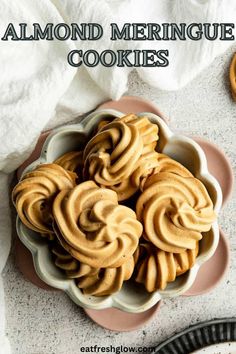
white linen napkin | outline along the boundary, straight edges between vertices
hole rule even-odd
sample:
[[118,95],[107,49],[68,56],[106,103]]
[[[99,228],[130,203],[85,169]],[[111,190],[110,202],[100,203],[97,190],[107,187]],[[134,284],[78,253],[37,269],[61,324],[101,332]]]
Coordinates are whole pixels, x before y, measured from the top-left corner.
[[0,172],[0,198],[1,202],[0,207],[0,354],[6,354],[10,353],[10,348],[8,340],[5,336],[5,312],[4,295],[4,291],[2,279],[1,274],[6,263],[8,255],[10,250],[11,240],[11,226],[9,206],[8,193],[8,184],[10,178],[7,174]]
[[[109,48],[115,51],[119,49],[168,49],[170,64],[165,68],[137,68],[138,73],[143,80],[160,89],[177,90],[191,80],[217,56],[227,49],[233,42],[211,41],[154,41],[150,43],[143,41],[124,41],[110,42],[110,23],[115,22],[121,25],[126,22],[151,22],[158,23],[167,22],[178,23],[228,22],[235,23],[236,15],[236,0],[118,0],[2,0],[0,4],[0,34],[2,38],[9,22],[14,23],[15,27],[22,22],[31,25],[36,22],[42,26],[47,23],[98,22],[104,27],[104,38],[98,41],[81,41],[77,42],[67,41],[0,41],[0,63],[1,67],[0,84],[0,155],[0,224],[0,274],[5,264],[10,246],[10,216],[7,198],[8,176],[4,173],[10,173],[20,165],[31,152],[41,131],[46,127],[52,127],[70,121],[80,114],[95,108],[97,104],[109,98],[118,99],[127,89],[128,76],[131,68],[107,68],[100,66],[93,68],[81,67],[77,70],[67,64],[67,54],[72,50],[78,48],[84,50],[95,49],[99,52]],[[3,286],[0,276],[0,353],[8,354],[10,349],[4,334],[5,315]]]

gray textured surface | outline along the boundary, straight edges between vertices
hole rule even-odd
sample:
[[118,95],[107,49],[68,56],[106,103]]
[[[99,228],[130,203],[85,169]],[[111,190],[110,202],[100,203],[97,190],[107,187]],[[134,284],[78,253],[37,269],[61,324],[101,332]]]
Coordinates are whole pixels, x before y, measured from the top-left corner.
[[[141,329],[132,333],[116,333],[105,330],[92,323],[84,314],[82,310],[74,305],[65,294],[40,290],[25,280],[14,264],[13,255],[10,256],[4,272],[4,278],[7,312],[7,331],[12,347],[13,354],[17,353],[24,354],[66,354],[79,353],[81,345],[115,345],[152,346],[163,340],[172,334],[194,323],[218,317],[236,316],[236,204],[236,193],[221,213],[220,218],[220,224],[230,240],[231,248],[231,264],[229,273],[219,286],[209,294],[196,297],[183,297],[164,301],[161,310],[153,320]],[[224,55],[216,59],[212,65],[186,87],[178,92],[161,92],[146,85],[133,73],[130,78],[130,86],[128,94],[140,96],[151,100],[156,103],[169,119],[172,128],[190,135],[195,135],[204,137],[215,143],[226,152],[235,169],[236,165],[236,104],[232,100],[229,93],[228,78],[228,68],[232,54],[236,50],[234,46]]]

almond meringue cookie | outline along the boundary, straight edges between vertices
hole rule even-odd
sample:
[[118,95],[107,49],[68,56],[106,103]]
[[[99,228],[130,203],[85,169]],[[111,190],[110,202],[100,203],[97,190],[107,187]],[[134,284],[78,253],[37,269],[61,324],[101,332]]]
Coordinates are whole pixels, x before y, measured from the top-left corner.
[[144,148],[143,150],[143,154],[145,154],[149,151],[153,151],[156,148],[157,142],[159,139],[159,134],[158,136],[159,129],[158,125],[151,122],[147,117],[143,116],[139,117],[132,113],[127,115],[120,118],[116,118],[115,120],[136,126],[142,138]]
[[117,292],[121,289],[124,282],[130,279],[133,273],[134,269],[134,259],[135,258],[131,257],[125,261],[120,267],[114,268],[100,268],[96,274],[92,275],[84,276],[78,280],[77,284],[80,289],[82,289],[84,294],[98,296],[103,296],[110,295]]
[[[150,168],[144,166],[143,170],[139,175],[139,186],[141,191],[145,190],[144,189],[144,186],[147,179],[148,178],[150,178],[149,183],[151,183],[152,178],[151,176],[156,174],[160,172],[168,172],[176,174],[185,177],[193,177],[192,173],[181,164],[175,160],[164,154],[155,152],[151,152],[153,153],[149,153],[150,157],[148,160],[150,163]],[[146,174],[145,172],[146,169]],[[135,172],[134,175],[135,177]]]
[[158,172],[167,172],[176,174],[183,177],[193,177],[192,173],[190,171],[177,161],[164,154],[160,153],[158,153],[158,160],[159,164],[158,168]]
[[119,267],[133,255],[138,245],[139,239],[142,233],[142,224],[137,220],[135,212],[129,208],[118,204],[117,194],[113,190],[98,187],[93,181],[88,181],[80,184],[70,191],[63,191],[58,194],[53,203],[54,229],[61,244],[72,256],[81,262],[95,268],[115,267]]
[[130,177],[125,179],[121,182],[121,183],[110,186],[108,188],[116,192],[117,193],[118,201],[121,202],[126,200],[133,196],[139,189],[140,188],[136,185],[134,185],[130,175]]
[[52,253],[54,254],[55,258],[55,265],[59,268],[64,271],[68,278],[74,278],[78,287],[82,290],[84,294],[96,296],[101,296],[110,295],[120,290],[122,286],[124,281],[129,280],[133,274],[135,262],[134,256],[131,257],[118,268],[93,268],[86,264],[80,262],[74,258],[61,246],[57,243],[55,243],[52,249]]
[[191,250],[187,250],[183,252],[174,254],[175,261],[176,265],[176,275],[178,276],[183,274],[191,268],[192,268],[195,263],[197,257],[199,252],[199,242],[197,242],[196,245],[195,249]]
[[140,256],[137,265],[136,282],[144,284],[145,287],[148,292],[152,292],[158,290],[164,290],[169,282],[173,282],[176,278],[178,276],[185,273],[194,265],[198,252],[198,243],[195,244],[195,249],[191,250],[186,250],[179,254],[172,253],[163,251],[157,248],[150,243],[142,244],[139,247]]
[[75,172],[78,176],[79,182],[83,181],[82,180],[83,160],[83,152],[81,151],[72,151],[63,155],[56,160],[55,159],[54,163],[59,165],[65,169],[69,171]]
[[119,121],[115,121],[104,126],[87,144],[84,151],[84,175],[93,180],[99,185],[109,187],[120,183],[130,176],[134,169],[135,165],[142,153],[143,147],[142,139],[138,130],[134,125],[124,123]]
[[112,122],[113,120],[114,122],[114,117],[112,116],[108,117],[106,117],[106,120],[102,120],[99,122],[95,131],[96,134],[106,125]]
[[14,187],[12,194],[12,199],[17,211],[18,215],[23,223],[29,228],[39,233],[43,236],[51,238],[53,234],[52,219],[52,204],[55,197],[58,192],[65,189],[67,190],[72,188],[75,186],[76,174],[67,170],[56,164],[41,164],[34,170],[25,174],[20,182]]
[[230,66],[229,75],[231,87],[232,96],[235,101],[236,99],[236,53],[235,53],[231,62]]
[[128,199],[133,196],[136,192],[140,190],[148,177],[154,173],[159,169],[158,154],[157,152],[153,150],[141,155],[138,160],[135,168],[131,175],[120,183],[109,187],[109,188],[113,190],[117,193],[119,201],[123,201]]
[[85,276],[93,276],[97,274],[98,270],[97,268],[93,268],[86,264],[80,262],[76,259],[71,256],[58,242],[54,242],[53,246],[51,250],[54,257],[55,265],[59,268],[64,271],[68,278],[79,278]]
[[151,150],[143,154],[142,152],[142,154],[139,159],[136,165],[136,167],[132,174],[131,174],[130,178],[132,185],[138,188],[138,189],[142,189],[142,187],[148,177],[160,170],[160,165],[158,159],[158,155],[159,155],[155,150]]
[[[136,116],[135,114],[131,113],[121,117],[113,119],[114,123],[116,121],[134,125],[138,130],[142,138],[144,149],[143,154],[147,153],[148,151],[152,151],[156,149],[157,142],[159,139],[159,134],[158,136],[159,129],[158,125],[151,122],[147,117],[143,116]],[[99,131],[108,124],[112,121],[112,117],[109,121],[108,118],[99,122],[98,126],[98,131]]]
[[[150,122],[147,117],[138,117],[134,114],[130,114],[120,118],[116,118],[111,124],[108,120],[99,122],[97,135],[88,143],[89,149],[85,153],[84,157],[85,161],[85,174],[101,186],[105,186],[117,192],[119,201],[127,200],[139,190],[142,179],[153,173],[158,164],[155,149],[157,142],[159,138],[158,133],[158,126]],[[107,144],[108,135],[103,132],[115,128],[111,125],[116,123],[122,126],[131,127],[138,133],[141,145],[135,146],[132,150],[132,154],[128,160],[123,158],[126,156],[126,146],[121,142],[127,138],[124,135],[122,140],[111,144],[115,140],[112,137],[109,144]],[[99,142],[99,147],[95,148],[95,155],[92,144]],[[125,129],[122,129],[120,139],[125,133]],[[103,153],[110,150],[110,156]],[[115,166],[120,166],[118,171]],[[111,132],[114,137],[115,131]],[[126,167],[124,170],[124,162]],[[124,173],[122,176],[120,172]],[[99,135],[103,133],[103,136]],[[117,155],[117,149],[119,152]]]
[[216,217],[213,208],[213,204],[205,187],[200,180],[193,177],[183,177],[173,173],[165,172],[160,172],[148,178],[144,186],[144,190],[137,201],[136,208],[137,218],[143,224],[144,230],[144,235],[145,239],[151,242],[160,249],[167,252],[180,253],[187,249],[195,249],[197,241],[201,240],[202,236],[201,232],[206,232],[210,230],[212,224]]

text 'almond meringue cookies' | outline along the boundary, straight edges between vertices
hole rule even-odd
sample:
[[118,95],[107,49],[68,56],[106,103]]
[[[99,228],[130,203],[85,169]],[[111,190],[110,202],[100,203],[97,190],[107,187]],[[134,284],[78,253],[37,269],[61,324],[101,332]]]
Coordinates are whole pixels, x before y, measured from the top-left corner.
[[144,186],[144,190],[137,201],[136,208],[137,218],[142,222],[144,229],[144,237],[149,241],[162,250],[167,252],[180,253],[187,249],[194,249],[197,241],[201,240],[202,236],[201,232],[205,232],[210,230],[212,224],[216,217],[213,208],[213,204],[203,183],[199,180],[193,177],[183,177],[173,173],[165,172],[160,172],[148,178]]
[[169,282],[173,282],[176,278],[178,276],[185,273],[194,265],[198,252],[198,243],[195,244],[195,249],[191,250],[186,250],[179,254],[176,254],[160,250],[150,243],[146,243],[144,244],[140,244],[139,249],[139,259],[137,265],[136,282],[143,284],[148,292],[152,292],[158,290],[164,290]]
[[142,224],[137,220],[135,212],[129,208],[118,204],[117,194],[113,190],[98,187],[93,181],[88,181],[82,183],[70,191],[63,191],[58,194],[53,203],[54,229],[61,244],[74,258],[95,268],[115,267],[119,267],[132,256],[136,249],[143,229]]
[[53,234],[52,219],[52,204],[54,199],[58,192],[65,189],[67,190],[72,188],[75,186],[76,174],[67,170],[56,164],[43,164],[38,166],[32,171],[25,174],[20,182],[14,187],[12,194],[12,199],[20,218],[24,225],[33,230],[39,233],[43,236],[47,236],[51,238]]
[[55,159],[54,163],[59,165],[65,169],[76,173],[78,177],[78,181],[80,182],[82,181],[83,169],[83,152],[81,151],[70,151],[72,152],[67,152],[67,153],[61,156],[56,160]]
[[119,267],[117,268],[93,268],[86,264],[80,262],[74,258],[62,247],[58,244],[55,244],[52,249],[52,253],[54,254],[55,258],[55,263],[57,267],[64,271],[69,278],[74,278],[78,287],[82,290],[84,294],[97,296],[101,296],[110,295],[120,290],[123,284],[123,282],[130,279],[133,273],[135,263],[134,256],[132,256]]

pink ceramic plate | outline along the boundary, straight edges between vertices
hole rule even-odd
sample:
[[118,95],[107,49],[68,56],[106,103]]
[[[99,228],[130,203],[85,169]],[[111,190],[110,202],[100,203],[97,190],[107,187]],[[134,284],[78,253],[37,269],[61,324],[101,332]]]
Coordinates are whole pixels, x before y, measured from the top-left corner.
[[223,207],[227,201],[228,201],[231,195],[233,187],[234,180],[234,176],[232,168],[230,162],[223,151],[220,150],[217,146],[210,142],[199,137],[192,137],[201,147],[205,153],[207,160],[209,172],[217,179],[221,187],[223,196],[222,205]]
[[221,229],[220,232],[220,237],[219,244],[214,254],[208,261],[203,264],[199,270],[196,278],[192,287],[182,296],[191,296],[200,295],[208,292],[215,288],[223,278],[227,272],[229,267],[230,253],[229,243],[227,238]]
[[[206,263],[202,266],[194,283],[190,290],[185,294],[186,296],[202,294],[211,290],[217,285],[224,275],[228,268],[229,260],[229,248],[227,239],[221,230],[221,236],[218,248],[213,257]],[[156,314],[160,307],[160,302],[149,310],[142,313],[134,314],[115,309],[99,310],[101,311],[86,309],[84,310],[92,320],[103,327],[111,330],[122,331],[129,331],[137,329],[142,326]],[[232,170],[228,161],[224,154],[216,147],[212,144],[200,138],[194,138],[204,150],[208,161],[209,170],[218,180],[221,186],[223,193],[223,197],[224,203],[228,199],[232,189],[233,179]],[[97,108],[102,109],[115,109],[125,113],[151,112],[158,115],[166,120],[156,106],[150,102],[137,97],[125,96],[118,101],[108,101]],[[36,285],[47,290],[57,290],[48,286],[38,278],[34,270],[31,254],[17,238],[16,245],[16,261],[20,269],[27,279]],[[29,158],[16,172],[19,178],[25,167],[38,158],[43,144],[49,132],[45,132],[40,136],[35,150]],[[212,271],[214,268],[214,275],[212,278]]]
[[160,308],[161,302],[160,300],[157,304],[150,309],[144,312],[135,314],[136,313],[130,313],[122,311],[118,309],[111,308],[103,310],[98,310],[84,309],[85,313],[96,323],[101,326],[109,330],[122,332],[127,331],[131,331],[136,330],[141,327],[151,319],[157,312]]
[[24,276],[25,278],[38,287],[43,289],[46,290],[53,290],[58,291],[58,289],[53,288],[48,285],[40,279],[35,271],[33,260],[31,253],[26,247],[20,240],[18,236],[16,236],[15,241],[14,249],[15,261],[18,267]]
[[[208,292],[217,286],[227,272],[229,267],[230,251],[228,239],[221,229],[220,231],[220,239],[218,247],[213,257],[205,263],[203,265],[198,272],[197,277],[193,285],[183,296],[191,296],[200,295]],[[234,178],[232,169],[229,161],[224,153],[215,145],[199,137],[192,138],[201,146],[204,151],[207,158],[208,168],[210,172],[218,181],[221,187],[223,196],[222,207],[224,206],[229,199],[232,192]]]

